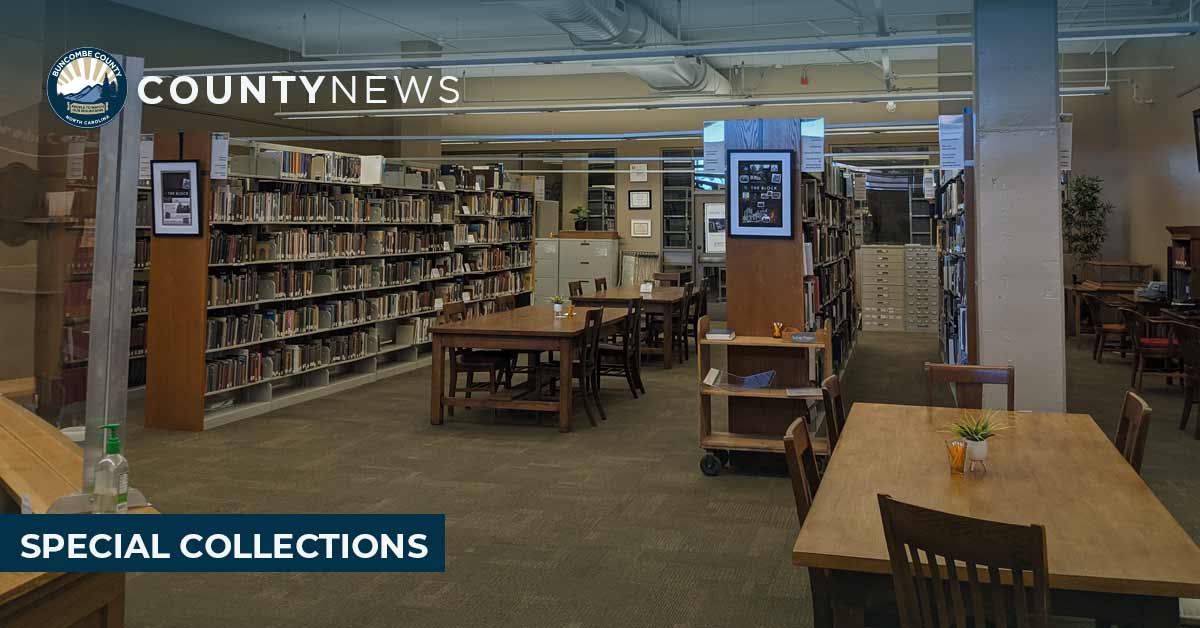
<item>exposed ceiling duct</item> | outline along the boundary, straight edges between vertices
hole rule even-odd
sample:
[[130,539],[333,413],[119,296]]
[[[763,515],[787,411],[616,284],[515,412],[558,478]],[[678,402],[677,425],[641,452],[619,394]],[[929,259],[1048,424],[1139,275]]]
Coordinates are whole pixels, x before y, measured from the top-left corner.
[[[567,33],[576,47],[588,50],[680,43],[678,38],[669,32],[638,5],[630,0],[519,0],[515,3],[521,5]],[[731,83],[703,58],[689,57],[675,57],[659,63],[615,64],[611,67],[635,75],[657,91],[693,95],[697,94],[726,95],[731,94]]]

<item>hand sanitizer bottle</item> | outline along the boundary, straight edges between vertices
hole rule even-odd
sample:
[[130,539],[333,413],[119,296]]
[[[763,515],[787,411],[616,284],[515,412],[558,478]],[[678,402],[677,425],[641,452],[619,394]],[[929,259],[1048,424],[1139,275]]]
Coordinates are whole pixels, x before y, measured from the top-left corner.
[[98,461],[95,471],[95,483],[93,512],[97,514],[127,513],[129,463],[121,453],[121,446],[118,434],[119,424],[102,425],[102,429],[108,430],[105,451],[106,455]]

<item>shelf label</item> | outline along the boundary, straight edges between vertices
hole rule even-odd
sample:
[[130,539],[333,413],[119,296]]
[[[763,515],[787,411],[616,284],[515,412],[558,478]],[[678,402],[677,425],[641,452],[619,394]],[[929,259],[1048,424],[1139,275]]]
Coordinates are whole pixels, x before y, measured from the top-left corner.
[[228,178],[229,142],[230,134],[227,132],[215,132],[211,134],[211,144],[210,179],[221,180]]
[[939,115],[939,125],[938,123],[940,167],[942,171],[963,169],[964,165],[964,123],[962,114],[955,115]]
[[434,222],[442,222],[442,218],[440,213],[433,213],[431,217],[431,221]]
[[140,135],[139,148],[139,158],[138,162],[139,166],[139,180],[150,180],[152,176],[151,167],[151,163],[154,153],[154,143],[155,135],[151,133]]
[[823,117],[813,119],[804,119],[800,120],[801,132],[801,145],[802,159],[801,168],[802,172],[813,172],[820,173],[825,171],[825,121]]
[[444,302],[443,298],[435,298],[434,303],[434,310],[440,311],[444,309]]

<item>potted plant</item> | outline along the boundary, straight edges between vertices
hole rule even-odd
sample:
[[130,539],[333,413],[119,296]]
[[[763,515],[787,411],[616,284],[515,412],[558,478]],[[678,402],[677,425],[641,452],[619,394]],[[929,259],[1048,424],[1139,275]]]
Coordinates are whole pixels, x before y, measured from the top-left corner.
[[582,205],[578,205],[569,211],[574,217],[574,224],[575,230],[587,230],[588,226],[589,210]]
[[556,295],[550,299],[553,306],[555,317],[562,317],[567,299],[561,295]]
[[1002,427],[993,420],[994,411],[984,411],[974,415],[968,415],[963,419],[951,425],[949,431],[966,443],[966,458],[968,462],[983,462],[987,459],[988,447],[988,440],[1007,427]]
[[1097,258],[1108,235],[1106,219],[1113,209],[1113,204],[1101,200],[1100,196],[1103,190],[1103,180],[1099,177],[1080,175],[1071,178],[1061,210],[1063,235],[1067,252],[1072,258],[1074,283],[1078,283],[1078,270],[1087,262]]

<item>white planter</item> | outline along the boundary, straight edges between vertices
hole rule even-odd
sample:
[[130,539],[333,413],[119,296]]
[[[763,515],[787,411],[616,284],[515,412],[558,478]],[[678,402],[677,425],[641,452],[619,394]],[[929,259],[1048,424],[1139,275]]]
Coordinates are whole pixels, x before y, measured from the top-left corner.
[[558,303],[553,304],[554,312],[555,316],[561,316],[563,312],[565,304]]
[[985,439],[984,441],[966,441],[966,455],[968,462],[973,461],[983,462],[986,461],[988,450],[988,443]]

